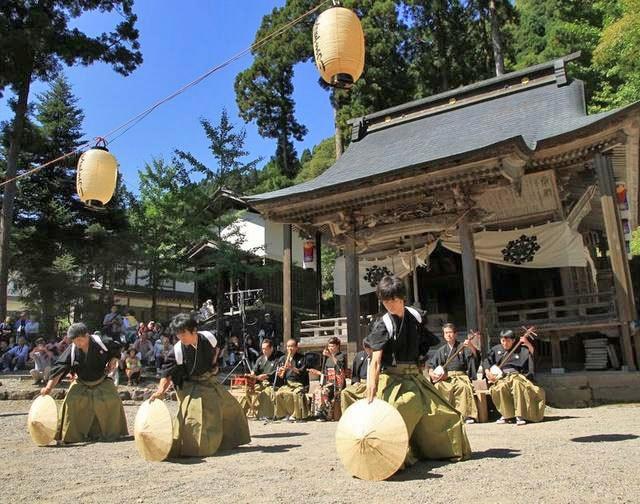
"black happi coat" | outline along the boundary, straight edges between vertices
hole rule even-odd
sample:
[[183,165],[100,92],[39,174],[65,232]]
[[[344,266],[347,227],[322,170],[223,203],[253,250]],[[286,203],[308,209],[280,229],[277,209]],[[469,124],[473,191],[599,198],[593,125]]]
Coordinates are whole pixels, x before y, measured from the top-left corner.
[[[532,378],[533,374],[533,366],[532,357],[528,349],[524,346],[520,346],[502,367],[503,372],[506,374],[513,372],[517,372],[528,378]],[[501,344],[498,344],[491,348],[487,356],[487,370],[493,365],[498,365],[510,351],[505,350]]]
[[439,340],[426,328],[426,317],[422,316],[422,324],[405,308],[403,318],[390,314],[394,331],[390,335],[382,318],[375,322],[370,333],[365,340],[374,352],[382,349],[382,369],[395,366],[395,364],[423,364],[430,346],[437,344]]
[[[478,358],[470,349],[466,348],[457,355],[447,366],[446,371],[460,371],[465,372],[471,380],[476,379]],[[447,342],[436,350],[429,361],[430,366],[435,369],[438,366],[443,366],[450,356],[458,350],[460,343],[456,341],[452,349]]]
[[74,353],[74,362],[71,362],[72,345],[69,345],[53,364],[49,378],[52,378],[72,372],[76,374],[79,379],[86,382],[92,382],[100,379],[105,376],[105,368],[111,359],[120,357],[121,346],[115,342],[105,342],[106,352],[90,335],[88,350],[86,354],[76,346]]

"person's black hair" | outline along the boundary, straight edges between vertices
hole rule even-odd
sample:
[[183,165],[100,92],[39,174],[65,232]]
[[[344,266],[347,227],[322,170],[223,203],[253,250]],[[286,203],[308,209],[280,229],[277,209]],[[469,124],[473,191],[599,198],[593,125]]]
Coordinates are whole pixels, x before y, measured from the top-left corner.
[[135,311],[131,309],[128,309],[127,312],[128,313],[132,316],[136,317],[135,316]]
[[170,328],[172,333],[177,334],[181,332],[186,331],[192,332],[197,331],[198,325],[197,321],[194,317],[187,313],[181,313],[173,317],[170,324]]
[[70,325],[67,331],[67,337],[72,341],[79,337],[86,336],[84,335],[89,335],[89,331],[86,325],[81,322],[77,322],[79,323],[74,323]]
[[340,346],[341,344],[341,342],[339,338],[334,336],[335,337],[331,337],[328,341],[328,344],[334,344]]
[[515,339],[516,337],[513,331],[509,329],[505,330],[502,330],[500,333],[500,338],[508,338]]
[[457,332],[456,326],[452,323],[446,323],[442,326],[442,330],[449,329],[453,330],[454,333]]
[[268,345],[269,346],[273,348],[273,341],[269,338],[263,338],[262,343],[262,344],[267,343]]
[[406,300],[406,291],[404,282],[401,279],[394,275],[395,276],[384,276],[379,282],[377,286],[376,292],[379,300],[383,301],[387,300],[398,299]]

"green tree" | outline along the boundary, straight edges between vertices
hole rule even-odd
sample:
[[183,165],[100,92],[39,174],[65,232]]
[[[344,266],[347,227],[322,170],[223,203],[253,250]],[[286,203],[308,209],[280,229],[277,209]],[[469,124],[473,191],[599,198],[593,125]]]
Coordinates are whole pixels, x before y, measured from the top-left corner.
[[189,164],[192,170],[203,175],[206,184],[212,187],[224,187],[233,191],[240,193],[256,182],[256,167],[260,159],[243,162],[243,158],[249,154],[244,147],[247,132],[243,129],[237,130],[230,120],[227,111],[223,109],[217,126],[212,125],[208,119],[202,118],[200,122],[210,143],[209,148],[215,160],[215,166],[211,167],[195,158],[192,154],[181,150],[176,150],[176,155],[178,159]]
[[[24,128],[26,124],[30,87],[34,80],[50,81],[58,75],[62,64],[72,65],[79,63],[86,65],[99,61],[111,64],[117,72],[126,75],[135,69],[142,61],[137,40],[138,32],[135,27],[136,17],[132,12],[133,0],[51,0],[26,3],[22,0],[6,0],[0,3],[0,92],[9,87],[16,96],[14,114],[9,133],[9,147],[6,154],[6,178],[11,180],[17,173]],[[9,240],[13,218],[16,182],[9,182],[4,187],[2,211],[0,218],[0,318],[6,315],[7,287],[9,265]],[[79,17],[86,12],[96,10],[103,12],[119,11],[123,18],[111,32],[92,37],[73,27],[69,26],[72,20]]]
[[578,61],[572,64],[571,74],[584,81],[586,85],[587,101],[597,92],[606,80],[601,72],[592,65],[593,52],[599,41],[605,17],[604,8],[607,2],[596,2],[592,0],[520,0],[515,3],[520,22],[512,27],[516,68],[522,68],[553,59],[577,51],[581,51],[581,56]]
[[[335,163],[335,143],[333,138],[329,138],[322,141],[314,147],[311,152],[305,150],[301,159],[302,163],[301,169],[296,178],[294,183],[300,183],[315,178]],[[306,157],[304,153],[309,153]]]
[[[206,213],[197,208],[191,222],[196,222],[197,235],[190,237],[192,243],[196,241],[208,241],[214,243],[216,247],[209,249],[206,267],[199,268],[193,278],[199,281],[210,282],[216,285],[216,298],[217,312],[222,313],[225,279],[239,278],[247,274],[258,276],[267,273],[264,267],[255,267],[248,258],[253,253],[244,246],[245,238],[241,229],[236,223],[240,215],[229,207],[223,199],[218,198],[220,189],[224,188],[237,192],[243,192],[258,184],[256,166],[260,159],[245,161],[248,152],[244,149],[245,131],[236,129],[230,121],[227,112],[223,109],[218,123],[215,127],[206,119],[200,120],[210,144],[210,148],[214,161],[213,166],[196,159],[192,154],[176,149],[176,158],[189,167],[190,172],[200,173],[205,177],[192,189],[201,195],[199,201],[208,202],[213,199],[212,203],[206,205]],[[218,331],[222,331],[222,317],[217,317]]]
[[201,229],[201,221],[196,210],[202,210],[203,206],[197,186],[189,179],[190,172],[180,163],[168,163],[161,159],[155,159],[139,172],[140,192],[138,199],[131,205],[130,218],[133,233],[136,238],[135,256],[143,270],[147,270],[147,281],[152,297],[151,317],[155,319],[158,293],[163,282],[176,277],[185,271],[184,251],[189,244],[196,240]]
[[[12,236],[13,270],[17,284],[25,295],[25,300],[38,312],[42,314],[43,329],[47,335],[53,335],[56,319],[67,317],[73,304],[78,304],[76,315],[91,296],[90,280],[99,280],[106,286],[113,286],[112,277],[123,257],[127,257],[127,241],[122,235],[128,225],[122,202],[125,190],[120,183],[114,197],[103,212],[95,212],[88,209],[80,202],[75,193],[75,159],[65,159],[19,181],[15,205],[14,230]],[[61,76],[52,82],[48,90],[37,97],[33,122],[28,123],[30,135],[23,141],[22,157],[38,164],[76,149],[81,144],[83,113],[67,81]],[[111,236],[109,240],[93,240],[101,233]],[[118,241],[117,254],[112,253]],[[104,310],[104,304],[100,304],[100,311]]]
[[619,0],[608,12],[606,18],[606,25],[599,42],[594,52],[594,61],[596,69],[607,77],[607,82],[597,94],[594,101],[597,108],[608,108],[619,107],[640,100],[640,61],[637,57],[640,53],[640,0]]

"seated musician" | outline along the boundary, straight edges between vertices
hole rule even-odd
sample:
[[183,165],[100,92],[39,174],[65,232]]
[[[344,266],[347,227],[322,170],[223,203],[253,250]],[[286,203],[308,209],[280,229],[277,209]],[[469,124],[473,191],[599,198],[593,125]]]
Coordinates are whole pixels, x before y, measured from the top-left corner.
[[[478,412],[474,397],[474,392],[471,380],[475,378],[478,359],[478,352],[472,342],[468,339],[461,343],[456,340],[457,333],[454,324],[448,323],[443,326],[443,336],[446,343],[437,350],[429,361],[429,375],[435,387],[465,418],[465,423],[474,423],[478,417]],[[461,350],[460,345],[466,347]]]
[[[512,330],[503,330],[500,334],[500,344],[492,347],[487,357],[486,377],[491,384],[490,391],[492,400],[501,415],[500,419],[496,423],[502,424],[511,422],[515,419],[516,425],[524,425],[528,422],[538,422],[543,419],[545,406],[545,394],[543,389],[533,384],[530,380],[533,375],[532,357],[534,353],[534,347],[526,336],[520,337],[519,346],[505,362],[506,355],[514,348],[516,336]],[[503,375],[501,378],[498,368],[498,365]]]
[[366,397],[366,383],[370,358],[372,351],[367,342],[363,342],[363,350],[357,353],[354,358],[352,366],[352,371],[351,384],[341,391],[341,407],[342,413],[355,402]]
[[308,375],[304,355],[298,352],[298,342],[292,338],[287,341],[286,345],[287,353],[286,357],[281,357],[279,364],[278,377],[285,382],[277,391],[275,395],[275,417],[279,419],[285,418],[289,421],[295,421],[304,420],[309,416],[308,411],[308,407],[305,395],[308,387]]
[[405,465],[411,465],[418,459],[437,459],[460,460],[468,458],[471,452],[462,415],[442,397],[420,370],[420,357],[426,355],[429,344],[428,334],[424,330],[424,316],[413,308],[405,306],[405,283],[397,276],[384,276],[377,286],[378,297],[388,312],[376,322],[366,340],[372,348],[371,362],[367,382],[367,399],[370,403],[376,398],[386,401],[398,411],[404,420],[409,437],[410,447],[405,460]]
[[308,369],[309,375],[315,375],[320,377],[321,387],[316,390],[313,398],[317,420],[335,420],[339,419],[340,411],[340,405],[336,403],[340,396],[340,391],[344,388],[346,365],[346,356],[340,350],[340,339],[336,337],[331,337],[328,342],[327,348],[324,349],[322,354],[324,363],[321,371],[314,369]]
[[[262,354],[257,360],[251,373],[247,378],[255,380],[255,386],[253,394],[257,395],[257,412],[256,417],[259,419],[271,419],[274,415],[274,387],[277,388],[282,381],[277,379],[276,374],[278,364],[283,354],[275,349],[272,340],[268,338],[264,338],[261,346]],[[248,412],[252,398],[246,396],[241,400],[241,404],[246,414]]]

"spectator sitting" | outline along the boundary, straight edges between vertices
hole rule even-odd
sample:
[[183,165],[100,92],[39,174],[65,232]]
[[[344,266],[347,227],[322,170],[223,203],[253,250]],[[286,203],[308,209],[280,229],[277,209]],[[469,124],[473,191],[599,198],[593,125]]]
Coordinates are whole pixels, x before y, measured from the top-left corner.
[[48,381],[52,362],[54,358],[54,354],[48,349],[43,338],[38,338],[36,341],[36,345],[29,355],[30,359],[34,362],[35,366],[30,372],[35,384]]
[[13,323],[10,316],[5,318],[4,322],[0,323],[0,340],[7,342],[13,333]]
[[135,316],[135,312],[132,310],[127,310],[123,319],[123,330],[127,343],[131,343],[135,341],[136,336],[138,328],[138,322]]
[[112,341],[121,342],[121,338],[123,326],[123,321],[121,316],[118,312],[117,306],[113,305],[111,309],[110,313],[106,314],[103,320],[103,330],[104,334],[111,338]]
[[132,386],[132,380],[137,386],[140,382],[141,368],[141,363],[138,357],[134,348],[130,348],[128,351],[128,354],[125,360],[126,373],[128,380],[128,386]]
[[8,342],[4,340],[0,340],[0,358],[8,351],[9,347],[9,346]]
[[9,349],[8,351],[3,354],[1,364],[2,372],[22,370],[25,369],[29,353],[29,346],[26,341],[25,337],[22,336],[18,338],[18,344]]
[[156,367],[157,378],[161,377],[160,376],[160,371],[168,355],[172,348],[168,336],[163,336],[158,340],[157,340],[154,346],[155,359]]
[[55,349],[54,353],[58,355],[61,355],[66,349],[69,345],[69,341],[66,335],[66,334],[60,338],[55,344]]
[[247,336],[245,342],[245,349],[247,358],[252,368],[260,355],[257,348],[254,338],[251,336]]
[[25,327],[26,338],[28,342],[33,342],[37,340],[39,336],[39,323],[34,316],[31,320],[27,320]]
[[240,346],[238,337],[234,335],[229,338],[226,349],[227,351],[227,365],[234,366],[241,356],[240,355]]
[[19,318],[16,322],[14,326],[15,333],[16,337],[26,337],[27,332],[26,327],[28,320],[28,312],[22,312]]
[[150,333],[148,330],[146,333],[142,333],[134,343],[133,347],[140,355],[140,359],[145,366],[152,365],[155,363],[155,356],[154,347],[153,343],[149,340]]

